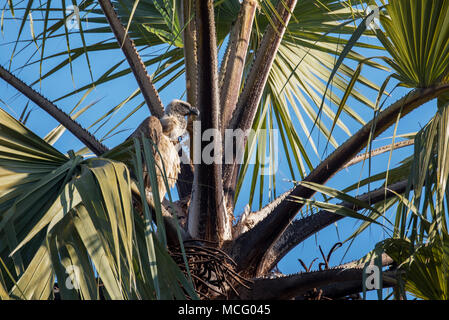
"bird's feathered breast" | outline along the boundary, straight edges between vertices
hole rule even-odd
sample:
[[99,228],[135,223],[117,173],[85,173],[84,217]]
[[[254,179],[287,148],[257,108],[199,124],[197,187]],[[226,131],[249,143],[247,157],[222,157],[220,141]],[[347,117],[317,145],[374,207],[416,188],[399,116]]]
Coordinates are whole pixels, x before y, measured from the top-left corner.
[[185,133],[186,128],[187,124],[184,118],[176,116],[170,116],[166,115],[160,120],[162,127],[163,132],[170,140],[175,141],[181,136]]
[[[172,188],[176,183],[180,169],[180,159],[175,146],[170,139],[164,132],[164,130],[160,120],[153,116],[151,116],[144,120],[130,137],[131,138],[138,138],[140,141],[142,133],[146,137],[153,141],[155,148],[153,148],[153,154],[156,166],[156,172],[159,194],[161,199],[165,198],[166,190],[164,177],[166,177],[169,188]],[[148,194],[152,192],[148,175],[146,174],[144,178]],[[147,172],[145,164],[143,169]],[[153,194],[149,194],[151,198]]]

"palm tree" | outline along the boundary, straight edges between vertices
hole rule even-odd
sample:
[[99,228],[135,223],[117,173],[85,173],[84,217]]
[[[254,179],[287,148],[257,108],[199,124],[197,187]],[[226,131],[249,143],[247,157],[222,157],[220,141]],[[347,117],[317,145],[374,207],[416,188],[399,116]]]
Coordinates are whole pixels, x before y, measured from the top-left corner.
[[[33,11],[42,12],[44,28],[28,44],[37,44],[40,58],[34,62],[41,66],[54,57],[68,57],[29,86],[1,66],[0,77],[62,124],[42,140],[5,112],[1,116],[2,149],[0,164],[2,172],[0,209],[1,260],[0,295],[4,297],[46,299],[51,297],[55,275],[63,298],[99,298],[99,280],[104,298],[133,299],[194,297],[211,298],[238,297],[245,299],[344,297],[363,290],[365,259],[330,268],[329,262],[331,251],[317,272],[305,272],[287,276],[269,275],[283,257],[305,239],[344,217],[352,217],[364,221],[354,237],[399,201],[402,205],[395,227],[394,241],[408,241],[411,237],[401,228],[409,222],[403,206],[413,190],[418,190],[436,181],[437,207],[431,221],[417,214],[411,218],[417,231],[418,221],[424,221],[419,233],[411,233],[412,254],[418,239],[422,245],[428,236],[447,232],[444,203],[447,179],[445,140],[447,136],[445,95],[449,90],[449,31],[447,16],[449,1],[430,0],[393,0],[381,7],[380,20],[383,28],[367,29],[374,13],[368,14],[350,1],[245,0],[241,1],[118,1],[112,3],[108,0],[74,2],[83,17],[90,13],[89,23],[99,23],[99,28],[78,31],[83,46],[71,48],[65,13],[51,25],[51,1],[37,5],[29,0],[23,12],[17,38],[13,45],[13,61],[26,20]],[[139,87],[121,103],[105,112],[94,124],[107,120],[129,101],[141,96],[151,115],[161,118],[164,108],[158,93],[185,73],[186,100],[200,109],[201,134],[210,128],[220,132],[224,141],[225,130],[279,129],[292,180],[302,179],[262,208],[264,175],[259,175],[262,164],[256,163],[251,179],[251,195],[260,183],[259,210],[245,212],[234,224],[236,201],[248,171],[251,153],[273,150],[273,134],[244,141],[245,153],[243,162],[183,164],[177,187],[179,201],[174,204],[171,198],[152,209],[145,200],[141,154],[152,175],[156,174],[150,141],[128,141],[110,149],[86,130],[69,115],[55,105],[64,98],[89,90],[131,72]],[[349,187],[343,192],[324,186],[336,173],[347,165],[402,146],[396,142],[383,150],[369,150],[373,140],[413,110],[438,97],[440,107],[437,129],[432,132],[440,138],[435,151],[417,155],[399,167]],[[30,87],[81,57],[86,59],[92,82],[51,102]],[[386,250],[388,255],[373,252],[377,264],[392,267],[384,274],[383,287],[399,287],[403,257],[389,247],[378,245]],[[125,57],[95,81],[90,68],[89,53],[103,50],[122,50]],[[62,154],[50,145],[63,133],[65,127],[97,157],[83,157],[87,150]],[[308,142],[316,150],[312,132],[315,127],[336,150],[314,167],[305,146]],[[402,86],[411,89],[406,96],[386,107],[381,103],[387,83],[393,78]],[[363,64],[383,70],[394,70],[381,87],[360,75]],[[66,38],[67,51],[45,56],[45,44],[53,38]],[[378,64],[357,53],[357,48],[383,49],[388,55]],[[367,122],[349,105],[350,98],[374,109],[375,117]],[[384,181],[380,188],[357,197],[348,196],[348,192],[375,180]],[[377,93],[377,102],[372,102],[355,88],[360,83]],[[351,136],[339,146],[332,132],[336,126]],[[352,134],[340,114],[346,114],[362,127]],[[306,204],[321,210],[298,220],[294,219]],[[313,200],[316,192],[344,201],[338,204]],[[431,154],[437,154],[433,175],[426,178],[421,169],[429,167]],[[163,53],[145,60],[145,50],[155,46],[163,47]],[[382,46],[374,46],[363,42],[362,35],[378,38]],[[102,39],[90,46],[84,40],[89,31]],[[77,286],[63,286],[61,279],[67,279],[68,269]],[[186,226],[179,227],[176,216],[181,211],[187,218]],[[300,115],[305,114],[314,122],[310,129]],[[419,146],[433,146],[418,135]],[[19,12],[18,8],[8,1],[10,13]],[[300,128],[309,137],[305,142],[297,132]],[[276,186],[276,175],[270,175],[270,186]],[[322,115],[330,119],[332,126],[328,129]],[[125,59],[130,68],[118,70]],[[148,66],[156,69],[151,77],[147,72]],[[113,134],[119,126],[111,129],[103,139]],[[339,106],[336,113],[326,102]],[[299,127],[291,115],[291,110],[297,116]],[[359,65],[352,69],[346,61]],[[423,156],[427,165],[420,167]],[[134,155],[125,162],[124,155]],[[163,82],[157,91],[154,84]],[[270,197],[277,194],[271,187]],[[368,152],[357,157],[366,147]],[[202,150],[209,143],[201,142]]]

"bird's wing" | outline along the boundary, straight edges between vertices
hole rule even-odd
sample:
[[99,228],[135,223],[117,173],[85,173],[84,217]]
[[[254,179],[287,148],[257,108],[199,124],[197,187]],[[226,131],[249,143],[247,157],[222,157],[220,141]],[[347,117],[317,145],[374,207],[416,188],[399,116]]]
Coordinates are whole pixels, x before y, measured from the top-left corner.
[[180,158],[175,146],[171,140],[166,135],[162,135],[158,148],[162,157],[162,162],[163,160],[166,175],[169,188],[172,188],[175,184],[177,180],[180,169]]
[[145,137],[150,138],[156,145],[161,142],[160,141],[161,137],[163,133],[162,126],[160,121],[157,117],[151,116],[150,116],[143,121],[135,131],[131,134],[129,138],[134,138],[134,137],[139,139],[141,138],[141,134],[143,133]]
[[[164,134],[160,120],[154,116],[150,116],[144,120],[129,138],[136,138],[140,139],[142,133],[146,137],[151,139],[157,148],[152,150],[156,166],[156,172],[159,194],[161,199],[165,198],[166,190],[164,177],[166,176],[169,188],[173,187],[177,180],[180,169],[180,159],[175,147],[168,137]],[[147,193],[151,193],[151,188],[148,175],[146,175],[144,180],[146,185]],[[144,163],[144,169],[146,172],[146,167]],[[151,198],[153,194],[149,194]]]

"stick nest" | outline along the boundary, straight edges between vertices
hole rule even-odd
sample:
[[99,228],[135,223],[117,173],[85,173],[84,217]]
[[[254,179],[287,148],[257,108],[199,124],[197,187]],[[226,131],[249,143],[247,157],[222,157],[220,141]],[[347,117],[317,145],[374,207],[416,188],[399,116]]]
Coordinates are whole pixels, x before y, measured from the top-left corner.
[[223,251],[206,242],[197,240],[184,241],[184,249],[188,267],[187,269],[181,247],[170,248],[170,254],[174,260],[185,274],[187,278],[191,278],[196,292],[200,299],[229,299],[231,293],[235,296],[239,296],[236,287],[240,285],[248,289],[251,282],[238,274],[235,270],[236,265],[232,258]]

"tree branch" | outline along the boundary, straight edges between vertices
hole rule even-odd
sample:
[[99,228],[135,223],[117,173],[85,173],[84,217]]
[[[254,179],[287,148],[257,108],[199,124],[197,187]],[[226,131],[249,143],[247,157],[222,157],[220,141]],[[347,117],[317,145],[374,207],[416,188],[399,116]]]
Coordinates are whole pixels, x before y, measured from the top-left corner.
[[[393,124],[399,117],[403,117],[421,105],[437,97],[441,94],[449,90],[449,83],[422,89],[415,89],[403,98],[399,100],[383,111],[374,119],[368,123],[338,148],[325,160],[318,165],[304,180],[305,181],[324,184],[336,173],[352,158],[356,155],[366,146],[370,139],[374,139]],[[300,209],[302,208],[303,204],[290,201],[286,198],[265,219],[250,231],[243,234],[235,240],[230,253],[241,269],[246,269],[257,264],[268,249],[280,236],[292,221]],[[309,199],[315,194],[315,191],[301,185],[297,185],[289,191],[289,195],[302,198]]]
[[[91,134],[68,115],[54,104],[2,67],[0,65],[0,78],[1,78],[14,87],[41,108],[52,116],[57,121],[66,128],[85,145],[98,156],[99,156],[110,150],[100,142]],[[169,212],[163,208],[163,216],[167,233],[167,237],[171,244],[177,244],[178,239],[177,234],[177,226]],[[133,195],[136,199],[136,204],[141,204],[140,199],[139,189],[135,188],[132,191]],[[183,238],[188,238],[185,232],[181,231]],[[150,200],[147,196],[146,201],[151,204]]]
[[[195,165],[194,176],[194,182],[188,220],[188,230],[192,237],[220,243],[231,238],[231,222],[226,213],[223,200],[222,170],[221,163],[221,139],[219,117],[220,110],[219,105],[218,73],[217,58],[217,51],[214,16],[214,0],[196,1],[196,11],[198,67],[198,105],[200,112],[201,127],[200,138],[195,140],[194,144],[201,145],[197,153],[195,145],[192,151],[200,157],[211,142],[214,146],[214,154],[210,155],[214,160],[210,164],[206,163],[204,157]],[[213,142],[203,141],[203,133],[207,130],[216,134],[212,135]],[[194,139],[196,134],[194,131]]]
[[237,223],[234,227],[233,234],[235,239],[242,234],[252,229],[259,223],[265,219],[271,212],[289,196],[289,192],[285,192],[285,193],[281,195],[260,210],[255,212],[250,212],[248,207],[248,212],[244,212],[240,217],[239,221]]
[[[305,294],[309,291],[315,288],[325,287],[330,285],[334,286],[350,282],[353,284],[357,282],[362,286],[363,272],[363,268],[335,268],[320,271],[301,273],[288,276],[283,276],[272,279],[266,278],[259,278],[255,279],[250,289],[243,289],[240,298],[244,300],[285,300],[294,298]],[[394,276],[395,272],[386,271],[384,274],[389,281]]]
[[[287,276],[283,275],[272,278],[256,278],[253,283],[252,287],[244,293],[243,299],[258,299],[262,300],[269,299],[290,299],[295,297],[299,298],[309,290],[322,288],[332,290],[336,294],[336,289],[341,288],[347,288],[347,284],[350,283],[352,288],[362,288],[362,274],[365,264],[355,261],[324,270],[300,273]],[[383,278],[385,285],[394,285],[395,281],[391,279],[395,276],[395,271],[386,271]],[[387,254],[382,254],[381,261],[381,265],[384,267],[392,265],[393,261]],[[360,291],[350,292],[353,293],[362,292]],[[374,260],[368,263],[373,264]]]
[[197,106],[197,76],[198,70],[197,63],[197,49],[195,45],[197,43],[196,34],[196,25],[193,4],[193,0],[182,0],[182,18],[184,29],[183,36],[186,77],[186,83],[187,101],[193,106]]
[[253,121],[261,98],[273,63],[282,39],[285,32],[293,11],[296,5],[297,0],[284,0],[278,4],[277,11],[280,18],[275,18],[273,22],[274,26],[269,24],[265,32],[260,46],[256,53],[254,61],[249,74],[246,80],[243,91],[239,98],[236,109],[232,116],[229,128],[246,130],[252,127]]
[[[240,96],[235,110],[230,120],[229,129],[237,130],[240,129],[245,131],[251,128],[273,63],[282,39],[296,4],[298,0],[286,0],[280,1],[276,9],[278,13],[278,18],[273,19],[273,24],[268,25],[263,37],[261,44],[256,53],[254,61],[249,74],[246,80],[243,91]],[[225,181],[224,189],[227,205],[232,212],[234,207],[233,202],[239,164],[235,161],[231,164],[226,164],[223,169],[223,181]],[[243,146],[247,146],[245,140]]]
[[222,71],[221,76],[223,80],[220,89],[220,103],[222,110],[222,130],[228,128],[229,122],[236,107],[240,91],[241,84],[252,28],[254,18],[257,7],[257,1],[253,0],[243,0],[237,20],[231,30],[228,47],[228,52],[226,62]]
[[0,77],[19,91],[38,106],[49,114],[57,121],[66,128],[86,146],[98,156],[109,150],[109,149],[100,142],[77,122],[54,104],[40,94],[1,66],[0,67]]
[[[363,290],[363,286],[362,281],[358,280],[351,281],[334,283],[319,288],[317,289],[322,291],[321,294],[324,297],[332,299],[338,299],[362,292]],[[395,279],[396,272],[387,271],[383,273],[382,282],[382,288],[389,288],[393,287],[398,283]],[[295,297],[295,300],[305,300],[305,295]],[[368,292],[372,290],[367,289]]]
[[[321,295],[331,299],[336,299],[359,293],[363,291],[363,284],[359,279],[354,281],[349,281],[341,283],[331,283],[322,287],[316,289],[321,290]],[[393,287],[397,284],[396,277],[396,270],[383,271],[382,281],[383,281],[382,288],[388,288]],[[394,263],[393,259],[386,254],[384,252],[381,257],[381,264],[383,267],[390,266]],[[363,268],[365,264],[360,264],[358,260],[338,266],[341,268]],[[304,295],[295,298],[295,300],[303,300],[305,299]],[[374,260],[373,260],[368,264],[374,264]]]
[[151,79],[141,58],[135,47],[133,40],[127,35],[124,27],[121,23],[116,13],[110,0],[99,0],[100,5],[113,32],[125,56],[139,86],[140,90],[151,113],[158,118],[162,117],[164,113],[164,109],[158,93],[153,84]]
[[414,139],[410,139],[410,140],[403,141],[381,147],[359,155],[355,157],[345,165],[344,165],[342,169],[344,169],[363,161],[371,157],[374,157],[381,154],[394,150],[409,146],[414,144]]
[[[243,233],[253,228],[256,224],[260,222],[280,204],[283,200],[287,198],[291,191],[288,191],[283,194],[267,205],[260,210],[255,212],[246,212],[241,215],[239,220],[235,226],[233,232],[234,238],[238,237]],[[412,145],[414,144],[414,139],[409,140],[400,142],[392,144],[375,149],[368,153],[364,153],[354,157],[345,166],[341,168],[344,169],[363,161],[370,157],[374,157],[389,151],[393,149],[397,149]]]
[[194,177],[193,166],[189,163],[187,163],[181,162],[180,167],[180,172],[176,183],[178,194],[180,199],[182,199],[191,195]]
[[[292,221],[283,234],[267,252],[264,257],[258,268],[257,274],[261,275],[273,269],[280,260],[292,249],[312,235],[315,234],[328,226],[344,218],[344,216],[333,213],[323,210],[317,213],[299,220]],[[387,188],[383,187],[356,197],[359,200],[368,203],[372,205],[396,196],[396,193],[401,194],[407,191],[408,180],[404,180],[388,186]],[[358,212],[362,208],[348,202],[341,202],[340,205]]]
[[[357,259],[359,260],[352,261],[338,266],[338,268],[363,268],[366,262],[364,259]],[[394,261],[388,254],[384,253],[381,256],[381,265],[384,267],[392,265]],[[369,265],[372,265],[376,262],[372,259],[369,263]]]
[[[193,4],[193,0],[182,0],[182,10],[181,14],[182,24],[184,27],[183,37],[185,64],[185,70],[187,101],[193,106],[197,107],[197,95],[198,91],[197,84],[197,80],[198,66],[197,68],[196,27]],[[183,161],[181,163],[181,171],[178,177],[177,186],[178,193],[181,199],[191,195],[193,179],[194,179],[193,168],[191,164]],[[190,150],[193,150],[193,128],[192,123],[196,117],[192,116],[189,116],[187,130],[189,134],[189,144]]]

